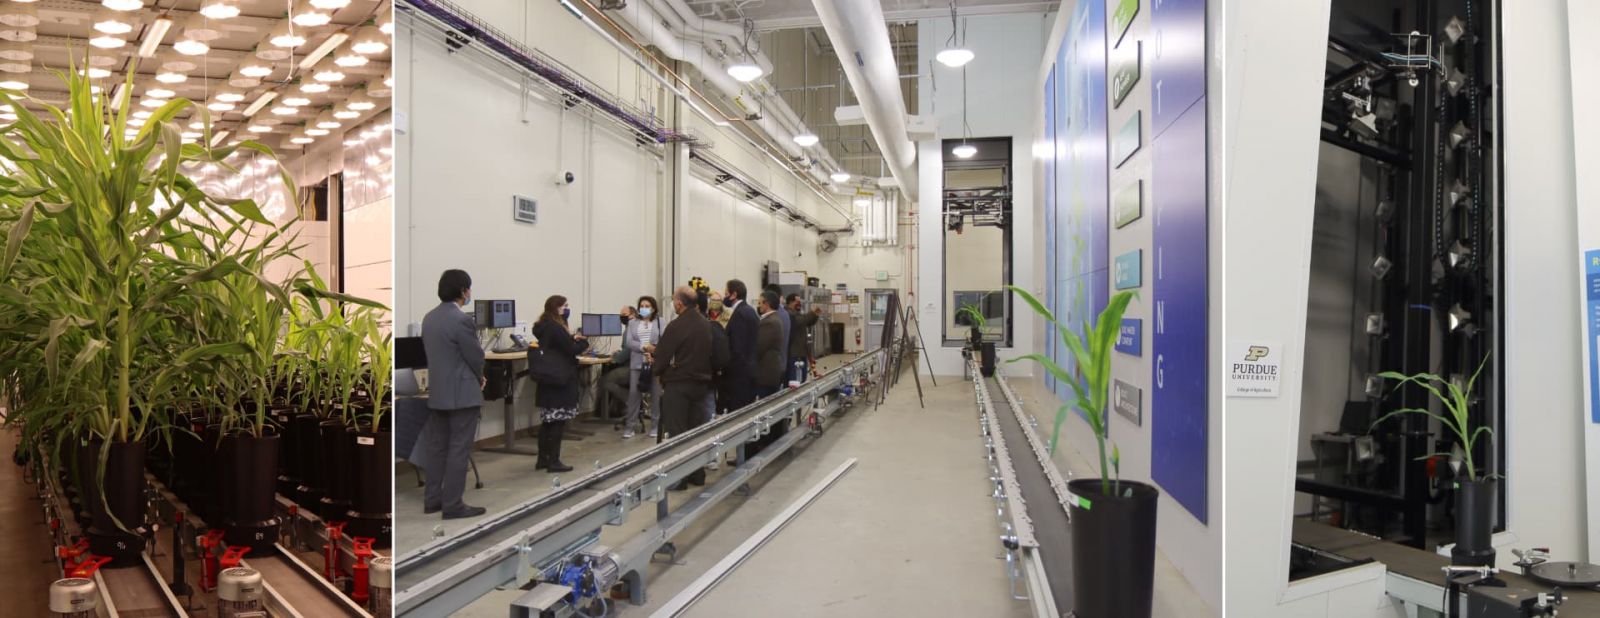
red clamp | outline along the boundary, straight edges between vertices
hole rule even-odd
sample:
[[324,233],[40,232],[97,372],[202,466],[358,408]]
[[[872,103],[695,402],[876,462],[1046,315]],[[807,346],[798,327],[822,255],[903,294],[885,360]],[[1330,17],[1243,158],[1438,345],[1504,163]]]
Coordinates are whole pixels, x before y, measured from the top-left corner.
[[374,538],[354,537],[352,539],[355,562],[353,569],[353,586],[352,597],[356,602],[364,607],[369,599],[369,574],[368,559],[376,555],[372,548]]
[[219,560],[219,565],[221,569],[227,569],[234,568],[239,566],[245,554],[249,552],[251,548],[247,546],[228,546]]
[[216,588],[218,574],[220,570],[217,556],[215,549],[223,545],[223,529],[213,529],[196,539],[200,549],[200,554],[203,564],[201,586],[202,591],[210,591]]
[[90,554],[86,554],[84,560],[75,566],[68,575],[69,578],[92,578],[95,572],[102,566],[112,561],[112,557],[101,557]]
[[337,583],[338,573],[338,560],[339,542],[346,522],[330,522],[326,524],[327,534],[327,541],[324,548],[325,568],[325,577],[328,581]]
[[80,557],[88,556],[89,544],[87,538],[80,538],[73,546],[57,546],[57,556],[62,562],[63,578],[71,578],[73,572],[81,562]]

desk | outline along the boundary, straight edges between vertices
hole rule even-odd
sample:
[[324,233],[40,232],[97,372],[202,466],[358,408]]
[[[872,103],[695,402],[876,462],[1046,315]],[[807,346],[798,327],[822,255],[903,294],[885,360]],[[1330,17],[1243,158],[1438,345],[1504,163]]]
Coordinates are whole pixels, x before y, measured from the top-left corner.
[[[527,351],[499,352],[491,352],[485,354],[486,362],[493,363],[499,371],[503,371],[507,383],[506,394],[503,400],[503,446],[480,449],[491,452],[536,456],[538,451],[517,445],[514,402],[518,379],[526,375],[526,371],[519,372],[515,371],[515,363],[527,361]],[[607,364],[610,357],[599,357],[579,356],[580,368]],[[530,350],[538,347],[530,345]]]

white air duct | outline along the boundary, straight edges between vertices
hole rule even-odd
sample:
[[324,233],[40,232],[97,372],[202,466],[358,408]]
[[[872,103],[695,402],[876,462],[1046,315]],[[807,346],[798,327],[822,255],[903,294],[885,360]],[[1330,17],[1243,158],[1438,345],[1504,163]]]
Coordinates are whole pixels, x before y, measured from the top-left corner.
[[917,198],[916,146],[909,140],[907,129],[907,112],[904,108],[898,69],[880,4],[875,1],[845,0],[812,0],[821,21],[833,44],[851,86],[861,104],[873,136],[903,194],[914,203]]

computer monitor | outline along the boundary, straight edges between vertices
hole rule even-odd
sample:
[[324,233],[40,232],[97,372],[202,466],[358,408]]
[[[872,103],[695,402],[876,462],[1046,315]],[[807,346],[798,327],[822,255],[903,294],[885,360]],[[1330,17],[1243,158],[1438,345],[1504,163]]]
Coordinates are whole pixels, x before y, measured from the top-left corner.
[[623,332],[623,325],[620,314],[605,314],[583,313],[582,317],[581,326],[583,334],[588,337],[604,337],[621,336]]
[[427,360],[422,337],[400,337],[394,339],[394,367],[400,369],[427,369]]
[[476,300],[474,306],[474,315],[478,329],[493,329],[512,328],[515,324],[515,300]]

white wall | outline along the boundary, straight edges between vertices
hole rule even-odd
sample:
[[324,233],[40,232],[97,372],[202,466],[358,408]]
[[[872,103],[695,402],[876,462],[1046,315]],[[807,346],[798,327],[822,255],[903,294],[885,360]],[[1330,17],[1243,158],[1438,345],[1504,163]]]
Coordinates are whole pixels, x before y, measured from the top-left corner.
[[[1600,23],[1600,3],[1568,1],[1569,40],[1572,54],[1571,66],[1575,157],[1575,169],[1591,170],[1600,169],[1600,119],[1591,113],[1575,113],[1600,98],[1600,83],[1592,78],[1594,67],[1600,66],[1600,39],[1590,35],[1594,26]],[[1600,437],[1600,423],[1584,422],[1587,451],[1586,463],[1587,509],[1588,561],[1600,560],[1600,471]],[[1593,174],[1583,174],[1576,178],[1577,247],[1580,252],[1600,250],[1600,178]],[[1580,345],[1584,355],[1583,367],[1593,367],[1590,347]],[[1587,394],[1600,397],[1600,383],[1589,383]],[[1592,419],[1597,410],[1589,407],[1583,418]],[[1588,283],[1580,280],[1580,290]]]
[[[1033,282],[1042,251],[1036,254],[1032,230],[1037,216],[1032,208],[1036,193],[1032,160],[1033,122],[1043,89],[1035,85],[1048,34],[1054,22],[1053,12],[964,17],[966,44],[977,56],[967,67],[966,123],[971,126],[971,137],[1012,137],[1014,226],[1012,264],[1012,283],[1023,285]],[[920,323],[930,325],[943,323],[942,304],[948,296],[943,280],[944,256],[942,213],[937,197],[942,194],[942,154],[939,140],[918,142],[919,203],[915,210],[918,222],[917,247],[918,293],[915,301]],[[962,72],[934,63],[933,59],[951,33],[949,18],[931,18],[918,21],[919,65],[937,76],[918,79],[920,114],[935,119],[940,140],[963,136]],[[958,344],[929,343],[928,353],[936,375],[959,375],[963,370]],[[1009,357],[1033,352],[1034,320],[1014,320],[1013,346],[1000,353]],[[1019,364],[1010,368],[1014,375],[1031,375],[1032,369]]]
[[[1308,277],[1328,3],[1288,5],[1264,0],[1227,0],[1225,45],[1226,199],[1226,325],[1228,341],[1272,341],[1282,344],[1285,353],[1280,397],[1268,399],[1229,399],[1226,403],[1226,610],[1229,615],[1331,617],[1393,615],[1369,572],[1287,583],[1293,477],[1302,393]],[[1505,211],[1505,328],[1507,376],[1509,532],[1517,547],[1550,546],[1571,560],[1583,543],[1582,444],[1575,411],[1579,392],[1574,239],[1551,231],[1576,228],[1571,103],[1564,0],[1527,0],[1503,12]],[[1499,553],[1503,569],[1514,559],[1506,547]]]
[[[532,322],[549,294],[566,295],[574,312],[614,312],[646,293],[665,299],[671,285],[700,275],[715,287],[736,276],[758,287],[761,264],[772,259],[789,268],[817,269],[816,233],[775,218],[686,173],[681,179],[681,202],[674,231],[673,149],[636,145],[632,136],[618,131],[610,120],[583,107],[566,110],[554,102],[524,95],[520,76],[471,48],[452,54],[431,30],[402,17],[395,50],[398,167],[395,220],[396,324],[400,334],[438,304],[435,292],[439,273],[459,267],[473,275],[475,299],[516,299],[519,321]],[[556,3],[507,0],[470,0],[461,7],[562,63],[620,99],[670,118],[675,110],[658,83]],[[679,112],[688,129],[739,172],[830,227],[846,221],[804,184],[726,129],[704,122],[685,107]],[[539,201],[539,223],[531,225],[512,221],[512,195],[528,196]],[[493,403],[485,408],[479,439],[502,433],[501,408]],[[569,170],[578,177],[574,184],[557,186],[554,178]],[[520,392],[519,413],[527,413],[532,399]]]

